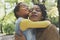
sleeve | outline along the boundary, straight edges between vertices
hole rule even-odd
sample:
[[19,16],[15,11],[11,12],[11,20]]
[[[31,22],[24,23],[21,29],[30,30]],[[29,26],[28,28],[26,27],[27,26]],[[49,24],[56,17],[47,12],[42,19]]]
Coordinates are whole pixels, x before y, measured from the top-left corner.
[[38,37],[35,39],[40,40],[59,40],[59,33],[56,28],[56,26],[55,26],[51,24],[50,23],[49,27],[43,30],[38,32],[36,36]]
[[44,28],[49,27],[47,26],[51,23],[48,21],[40,21],[38,22],[31,22],[29,25],[30,28]]
[[27,30],[29,28],[44,28],[48,27],[49,24],[51,24],[51,22],[47,20],[45,21],[43,21],[33,22],[27,19],[26,19],[22,20],[22,22],[20,24],[21,27],[20,28],[22,31]]
[[44,31],[43,36],[46,40],[59,40],[59,33],[55,25],[51,25]]
[[20,23],[22,19],[23,18],[18,18],[20,19],[17,19],[15,26],[16,26],[15,29],[15,33],[18,35],[20,35],[20,30],[21,32],[20,27]]

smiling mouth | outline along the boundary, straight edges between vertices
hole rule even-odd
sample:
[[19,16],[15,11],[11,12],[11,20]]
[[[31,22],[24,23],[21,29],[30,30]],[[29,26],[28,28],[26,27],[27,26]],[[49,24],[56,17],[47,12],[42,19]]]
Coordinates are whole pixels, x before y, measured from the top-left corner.
[[36,15],[31,15],[31,17],[39,17]]

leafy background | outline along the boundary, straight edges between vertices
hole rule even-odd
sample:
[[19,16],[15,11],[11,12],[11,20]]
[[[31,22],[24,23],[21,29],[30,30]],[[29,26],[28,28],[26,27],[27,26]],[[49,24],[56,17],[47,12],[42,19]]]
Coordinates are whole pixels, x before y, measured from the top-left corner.
[[14,29],[15,31],[15,23],[16,19],[14,15],[13,10],[17,3],[22,2],[26,2],[30,8],[31,6],[32,8],[33,3],[41,3],[45,5],[47,9],[48,18],[50,19],[52,23],[56,25],[58,28],[59,26],[59,16],[57,6],[57,0],[44,0],[46,1],[42,0],[37,0],[39,1],[35,0],[31,1],[33,0],[0,0],[0,33],[10,34],[14,34],[15,33]]

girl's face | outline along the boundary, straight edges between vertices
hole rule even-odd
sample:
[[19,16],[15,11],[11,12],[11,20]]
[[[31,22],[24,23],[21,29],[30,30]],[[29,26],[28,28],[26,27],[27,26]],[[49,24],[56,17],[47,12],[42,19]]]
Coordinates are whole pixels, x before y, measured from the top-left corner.
[[34,5],[32,9],[30,9],[29,18],[30,20],[34,21],[38,21],[42,20],[42,12],[38,5]]
[[28,7],[26,4],[22,3],[21,5],[20,3],[20,8],[18,12],[17,12],[20,17],[25,17],[23,18],[28,17],[29,12]]

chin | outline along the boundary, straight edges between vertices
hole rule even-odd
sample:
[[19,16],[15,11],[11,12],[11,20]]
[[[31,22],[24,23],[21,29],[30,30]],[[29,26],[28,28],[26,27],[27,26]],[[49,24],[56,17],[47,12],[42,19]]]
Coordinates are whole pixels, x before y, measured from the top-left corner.
[[31,21],[39,21],[39,19],[37,18],[31,18],[33,17],[29,18]]

